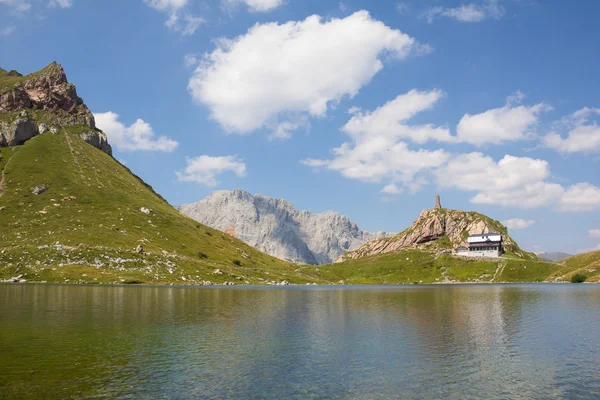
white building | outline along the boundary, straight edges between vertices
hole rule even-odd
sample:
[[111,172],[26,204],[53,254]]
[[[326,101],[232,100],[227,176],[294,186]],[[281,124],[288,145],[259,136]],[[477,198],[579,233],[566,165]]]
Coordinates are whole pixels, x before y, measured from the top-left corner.
[[483,257],[498,258],[503,254],[502,239],[502,235],[497,233],[488,233],[484,234],[471,235],[467,239],[468,248],[460,245],[456,250],[456,254],[459,255],[473,257]]

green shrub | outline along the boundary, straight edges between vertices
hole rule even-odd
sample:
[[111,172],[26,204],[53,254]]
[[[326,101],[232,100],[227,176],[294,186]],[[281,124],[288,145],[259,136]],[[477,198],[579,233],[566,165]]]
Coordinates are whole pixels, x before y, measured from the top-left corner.
[[237,259],[234,259],[233,262],[233,264],[237,266],[241,266],[241,261]]
[[205,231],[205,234],[209,236],[212,236],[212,233],[209,231]]
[[579,274],[574,274],[571,278],[571,283],[582,283],[586,281],[587,277],[586,275],[578,273]]
[[203,252],[199,252],[198,255],[199,258],[202,259],[207,259],[208,257],[208,255],[207,254]]

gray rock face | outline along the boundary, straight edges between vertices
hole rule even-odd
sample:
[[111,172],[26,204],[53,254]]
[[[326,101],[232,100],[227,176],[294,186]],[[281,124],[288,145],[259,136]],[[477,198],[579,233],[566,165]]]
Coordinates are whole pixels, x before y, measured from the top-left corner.
[[80,134],[80,137],[86,142],[112,156],[112,148],[108,142],[107,137],[105,133],[99,130],[90,130],[90,131]]
[[355,249],[370,240],[392,235],[384,232],[370,233],[362,230],[347,217],[333,212],[316,214],[306,211],[299,211],[288,201],[281,199],[275,199],[258,194],[254,195],[239,189],[231,191],[215,191],[199,202],[178,207],[182,213],[199,222],[237,237],[252,246],[266,253],[279,258],[297,263],[318,264],[330,263],[346,251]]
[[35,120],[28,118],[19,118],[10,123],[0,122],[0,147],[13,146],[19,145],[35,136],[39,133],[37,124]]

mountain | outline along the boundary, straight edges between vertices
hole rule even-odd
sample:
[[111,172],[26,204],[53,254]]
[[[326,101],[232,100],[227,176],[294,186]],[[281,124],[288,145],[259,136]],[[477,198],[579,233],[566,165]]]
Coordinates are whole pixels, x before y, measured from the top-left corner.
[[419,249],[441,253],[451,253],[456,247],[466,244],[466,240],[470,235],[495,232],[503,235],[503,245],[506,252],[525,259],[536,259],[535,255],[522,251],[513,239],[508,235],[507,228],[499,222],[479,213],[442,208],[438,197],[438,203],[435,208],[423,210],[411,227],[392,237],[376,239],[365,244],[356,250],[344,254],[338,258],[337,262],[362,258],[377,255],[395,252],[408,249]]
[[26,76],[13,72],[0,71],[0,116],[3,142],[0,148],[0,280],[102,283],[136,282],[153,283],[255,283],[288,281],[297,283],[324,282],[310,272],[296,271],[298,267],[260,252],[237,239],[185,217],[170,205],[149,186],[110,155],[110,147],[103,132],[95,128],[93,116],[76,93],[74,85],[68,83],[61,66],[54,63],[38,72]]
[[14,70],[7,72],[0,68],[0,147],[13,146],[22,144],[33,137],[48,131],[56,134],[60,130],[66,130],[107,153],[112,155],[112,150],[104,133],[95,127],[94,117],[77,93],[75,86],[67,81],[66,75],[61,65],[54,62],[40,71],[24,76]]
[[562,259],[558,261],[559,265],[563,266],[560,270],[560,280],[569,281],[572,275],[577,274],[581,274],[586,276],[586,282],[600,282],[600,250],[590,252],[571,256]]
[[538,258],[542,259],[542,260],[554,262],[565,258],[571,256],[571,254],[564,253],[560,252],[547,252],[543,253],[537,254]]
[[306,211],[298,211],[289,201],[272,198],[258,194],[254,195],[240,189],[229,191],[215,191],[199,202],[180,206],[179,210],[184,214],[204,224],[226,232],[242,240],[252,246],[273,256],[296,263],[313,264],[313,265],[330,263],[346,251],[356,249],[367,241],[390,235],[384,232],[371,233],[362,230],[347,217],[333,212],[327,212],[316,214]]

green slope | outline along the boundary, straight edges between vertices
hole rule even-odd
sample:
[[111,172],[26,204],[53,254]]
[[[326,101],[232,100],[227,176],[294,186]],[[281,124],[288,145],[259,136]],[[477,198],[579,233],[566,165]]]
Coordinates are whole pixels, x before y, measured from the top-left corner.
[[570,280],[571,276],[575,274],[584,274],[587,278],[586,282],[600,282],[600,250],[586,253],[572,256],[559,260],[557,263],[561,265],[560,273],[565,276],[565,280]]
[[312,267],[303,267],[307,270],[318,270],[318,276],[323,279],[332,281],[343,280],[348,284],[364,284],[368,283],[385,284],[433,283],[468,282],[538,282],[562,280],[562,265],[537,260],[506,257],[495,260],[469,259],[445,254],[437,255],[431,252],[415,249],[409,249],[396,252],[346,261],[342,263]]
[[[318,278],[293,271],[298,267],[262,253],[236,239],[184,217],[125,167],[108,155],[81,140],[75,133],[67,133],[75,127],[56,135],[48,132],[26,142],[23,146],[0,148],[3,179],[0,200],[0,280],[23,274],[28,281],[110,282],[137,281],[149,283],[197,283],[207,280],[214,282],[261,283],[261,279],[278,281],[284,279],[297,283],[322,282]],[[35,196],[30,188],[48,184],[47,192]],[[141,244],[146,255],[136,254],[135,249]],[[143,207],[152,210],[149,216],[139,210]],[[217,267],[223,271],[223,276],[212,273]]]

